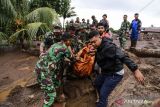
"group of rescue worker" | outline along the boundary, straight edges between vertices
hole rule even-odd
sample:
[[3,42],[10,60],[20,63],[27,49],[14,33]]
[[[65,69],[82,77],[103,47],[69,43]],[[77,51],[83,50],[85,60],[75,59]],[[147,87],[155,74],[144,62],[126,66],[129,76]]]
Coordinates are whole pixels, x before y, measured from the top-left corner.
[[[143,74],[138,70],[138,66],[125,54],[125,52],[114,44],[112,38],[112,34],[109,28],[109,23],[107,19],[107,14],[103,14],[103,19],[98,22],[94,15],[91,17],[92,21],[91,25],[88,19],[86,23],[84,18],[81,22],[78,16],[75,22],[72,20],[66,23],[65,31],[58,25],[53,26],[53,31],[46,33],[44,41],[40,44],[40,59],[37,61],[34,72],[35,72],[38,82],[41,88],[44,93],[44,100],[43,107],[54,107],[55,100],[59,98],[61,100],[65,99],[65,96],[63,92],[63,84],[65,84],[64,79],[64,74],[65,64],[67,64],[67,67],[73,67],[76,62],[84,58],[84,53],[87,54],[87,58],[91,58],[88,63],[92,66],[89,70],[95,71],[98,65],[99,70],[96,77],[95,82],[93,83],[99,95],[99,99],[97,103],[97,107],[106,107],[108,102],[108,97],[117,84],[122,80],[124,72],[123,64],[126,64],[130,70],[134,73],[135,77],[139,82],[143,82],[144,80]],[[138,18],[138,13],[136,13],[135,18],[130,24],[127,20],[127,15],[124,15],[124,20],[121,25],[119,32],[120,47],[125,48],[126,39],[129,34],[129,30],[133,30],[130,37],[131,39],[131,49],[136,47],[136,43],[138,39],[139,33],[140,35],[141,22]],[[81,53],[81,55],[77,54],[80,50],[85,49]],[[88,77],[92,74],[90,73],[83,77]],[[90,62],[95,62],[91,64]],[[81,71],[83,72],[83,68]],[[73,71],[68,71],[71,72]]]

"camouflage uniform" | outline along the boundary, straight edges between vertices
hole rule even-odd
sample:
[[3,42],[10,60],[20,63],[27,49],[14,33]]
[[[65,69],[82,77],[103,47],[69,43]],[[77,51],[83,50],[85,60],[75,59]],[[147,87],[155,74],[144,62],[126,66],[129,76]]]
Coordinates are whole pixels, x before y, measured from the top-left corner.
[[81,41],[84,43],[88,40],[88,33],[86,31],[82,31],[78,33],[78,37],[79,36]]
[[45,40],[47,38],[51,38],[53,41],[53,43],[56,43],[61,41],[61,38],[62,34],[57,35],[56,36],[54,32],[47,32],[45,35]]
[[52,44],[56,43],[61,41],[61,35],[56,36],[53,32],[49,31],[51,32],[47,32],[45,35],[43,45],[42,47],[44,47],[44,52],[49,49]]
[[75,35],[74,35],[72,39],[71,40],[71,46],[74,51],[74,53],[80,52],[78,51],[83,48],[84,44],[80,39],[80,37]]
[[81,27],[85,28],[86,30],[88,26],[86,22],[82,23],[81,22]]
[[64,43],[60,42],[53,44],[46,55],[42,56],[38,62],[37,63],[35,67],[35,71],[34,71],[36,74],[38,83],[40,84],[41,88],[44,92],[45,95],[43,107],[51,107],[53,105],[55,98],[57,94],[56,93],[56,88],[59,88],[62,84],[63,65],[62,64],[64,57],[70,57],[70,52],[66,45]]
[[123,21],[121,25],[121,27],[119,31],[120,31],[119,37],[120,47],[124,49],[127,39],[127,34],[125,34],[129,32],[130,22],[126,21]]
[[89,22],[89,21],[85,24],[87,24],[87,29],[90,29],[90,25],[91,25]]
[[44,37],[44,43],[45,49],[48,49],[50,44],[51,46],[54,42],[54,33],[50,31],[51,32],[46,32],[45,36]]
[[97,26],[98,24],[98,20],[97,19],[93,19],[92,24],[92,25]]

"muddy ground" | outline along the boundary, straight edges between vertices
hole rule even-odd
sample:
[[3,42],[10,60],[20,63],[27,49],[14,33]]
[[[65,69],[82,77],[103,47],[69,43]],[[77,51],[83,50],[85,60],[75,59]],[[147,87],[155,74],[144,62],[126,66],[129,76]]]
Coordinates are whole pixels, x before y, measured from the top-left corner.
[[[43,94],[40,89],[38,85],[31,87],[26,88],[26,84],[32,77],[34,66],[38,58],[38,57],[27,54],[20,51],[16,51],[14,52],[10,52],[0,55],[0,107],[41,107],[43,100]],[[131,58],[138,64],[145,77],[145,85],[140,85],[134,78],[131,72],[126,68],[125,71],[125,75],[123,80],[116,88],[111,95],[109,99],[109,105],[112,107],[151,107],[156,100],[160,98],[160,58],[146,57],[137,57],[133,54],[130,54]],[[65,103],[66,107],[95,107],[96,96],[95,91],[90,80],[85,78],[81,79],[75,79],[66,81],[64,88],[64,91],[67,97],[67,102]],[[151,49],[160,49],[160,40],[154,40],[149,40],[138,41],[138,49],[144,48]],[[113,41],[117,44],[117,39]],[[62,107],[58,105],[60,103],[57,103],[57,107]],[[130,43],[128,40],[128,47]],[[160,107],[160,105],[156,107]]]

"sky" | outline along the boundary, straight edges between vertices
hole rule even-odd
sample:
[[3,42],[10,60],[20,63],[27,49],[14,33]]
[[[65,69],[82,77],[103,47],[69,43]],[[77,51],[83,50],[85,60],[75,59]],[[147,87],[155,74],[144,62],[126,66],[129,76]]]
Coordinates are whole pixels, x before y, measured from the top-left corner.
[[160,8],[159,3],[160,5],[160,0],[72,0],[71,5],[73,7],[75,7],[75,11],[77,15],[77,16],[66,20],[74,19],[75,21],[76,17],[79,17],[81,21],[82,18],[89,19],[91,23],[91,16],[94,15],[95,15],[98,20],[101,20],[103,14],[107,14],[110,27],[114,28],[115,29],[119,29],[120,26],[122,21],[123,21],[123,15],[126,14],[128,15],[128,21],[130,21],[130,22],[134,19],[134,15],[135,13],[139,13],[139,18],[142,22],[142,26],[145,27],[149,27],[152,25],[154,25],[156,27],[160,27]]

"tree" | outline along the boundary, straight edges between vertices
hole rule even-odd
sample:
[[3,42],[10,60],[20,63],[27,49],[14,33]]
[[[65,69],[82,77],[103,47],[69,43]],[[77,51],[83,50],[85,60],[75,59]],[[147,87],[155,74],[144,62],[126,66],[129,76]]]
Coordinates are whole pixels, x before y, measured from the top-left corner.
[[44,7],[48,7],[54,9],[55,9],[55,10],[59,15],[60,13],[61,5],[64,0],[30,0],[30,5],[31,3],[30,7],[31,5],[31,10],[33,10],[37,8]]
[[63,4],[62,2],[61,7],[60,13],[63,18],[63,28],[64,30],[65,19],[73,16],[76,16],[76,12],[74,11],[75,7],[70,7],[70,4],[71,0],[63,0]]
[[6,27],[8,26],[12,26],[10,25],[12,24],[14,19],[17,15],[17,13],[11,1],[9,0],[0,0],[0,17],[1,15],[0,20],[0,32],[7,33],[5,34],[9,33],[6,31]]
[[22,49],[24,46],[23,44],[24,40],[27,40],[30,45],[30,42],[34,39],[36,39],[38,32],[42,32],[40,33],[44,34],[48,31],[50,30],[48,26],[47,25],[47,24],[39,22],[34,22],[36,23],[30,23],[28,24],[23,28],[19,30],[15,33],[10,36],[9,41],[11,43],[15,43],[17,40],[17,38],[20,42]]
[[5,33],[1,32],[0,33],[0,42],[1,44],[3,40],[8,40],[8,37]]
[[[11,35],[10,40],[10,41],[14,42],[12,41],[22,40],[23,42],[23,39],[31,40],[37,35],[39,31],[43,33],[44,33],[49,30],[50,27],[52,26],[53,22],[59,22],[58,14],[52,8],[46,7],[38,8],[30,12],[30,1],[28,0],[0,0],[0,16],[1,14],[0,21],[0,29],[2,33],[0,33],[0,38],[1,38],[7,35]],[[8,33],[9,27],[12,32]],[[33,29],[30,29],[31,28]]]
[[[42,7],[44,8],[39,8],[31,12],[24,17],[24,20],[20,21],[22,20],[17,20],[16,19],[17,23],[16,25],[18,26],[16,32],[17,33],[15,33],[10,36],[10,40],[13,44],[14,41],[15,43],[17,39],[19,39],[21,43],[22,46],[23,44],[24,39],[28,40],[29,42],[34,39],[35,39],[37,35],[38,37],[38,32],[42,32],[40,33],[44,34],[49,31],[52,26],[53,22],[54,19],[55,22],[59,22],[58,20],[58,16],[54,10],[50,8],[46,7]],[[20,24],[22,23],[23,25]],[[23,23],[24,21],[24,25]],[[22,27],[19,27],[20,26]]]
[[55,10],[59,15],[63,17],[64,21],[63,19],[63,29],[64,27],[65,19],[73,16],[76,16],[75,10],[74,12],[75,7],[72,7],[70,6],[71,0],[31,0],[31,8],[35,8],[33,9],[40,7],[49,7],[55,9]]

